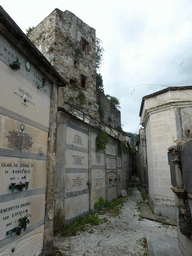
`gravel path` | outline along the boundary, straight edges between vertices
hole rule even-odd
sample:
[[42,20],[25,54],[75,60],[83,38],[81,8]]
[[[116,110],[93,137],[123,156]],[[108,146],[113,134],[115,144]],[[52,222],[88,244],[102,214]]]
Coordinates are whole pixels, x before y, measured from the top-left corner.
[[102,218],[107,217],[108,221],[99,225],[94,227],[90,226],[90,229],[76,236],[66,238],[60,237],[54,237],[54,246],[59,248],[60,252],[64,255],[69,256],[129,256],[148,255],[148,252],[146,248],[144,248],[143,238],[150,236],[162,236],[177,237],[177,232],[176,227],[173,226],[163,225],[157,222],[144,219],[141,218],[137,203],[138,201],[142,200],[141,194],[139,190],[135,186],[133,189],[133,195],[127,198],[126,199],[120,213],[118,217],[111,217],[107,214],[99,216]]

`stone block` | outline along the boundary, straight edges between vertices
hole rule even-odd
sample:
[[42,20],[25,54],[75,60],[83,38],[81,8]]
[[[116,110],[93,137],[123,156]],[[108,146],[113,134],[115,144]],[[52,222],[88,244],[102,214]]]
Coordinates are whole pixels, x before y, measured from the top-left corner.
[[66,144],[72,147],[76,147],[81,148],[87,150],[88,148],[88,135],[75,129],[68,127],[67,127]]
[[31,190],[32,189],[45,188],[46,186],[46,161],[45,161],[30,159],[7,157],[0,157],[0,194],[8,194],[18,192],[17,188],[12,191],[10,187],[12,182],[16,184],[14,185],[20,184],[18,183],[26,184],[26,187],[23,187],[23,191]]
[[9,149],[18,151],[23,150],[21,151],[39,154],[40,152],[40,147],[44,147],[45,156],[47,153],[47,132],[41,130],[31,126],[25,123],[23,123],[12,118],[5,116],[1,119],[2,121],[2,139],[0,143],[0,147],[5,149]]
[[67,160],[66,164],[66,168],[80,169],[84,168],[82,169],[88,169],[88,153],[86,153],[74,150],[67,149],[66,152],[66,158]]
[[94,166],[103,166],[104,168],[105,164],[104,157],[104,153],[100,152],[91,151],[91,165]]
[[[37,195],[28,197],[20,198],[15,200],[3,202],[4,203],[0,203],[0,223],[1,229],[0,240],[2,240],[10,236],[6,233],[11,230],[12,230],[18,226],[19,224],[18,220],[22,217],[27,216],[29,217],[30,223],[26,226],[29,227],[36,223],[44,220],[45,200],[45,194],[40,194],[42,195]],[[16,233],[12,233],[12,237],[17,237]]]
[[112,201],[113,199],[117,198],[117,191],[116,184],[115,186],[109,187],[108,188],[108,201]]
[[[29,119],[48,128],[49,124],[49,111],[44,110],[50,108],[50,101],[49,94],[45,95],[40,89],[39,91],[35,85],[34,87],[33,80],[37,77],[42,80],[42,75],[36,70],[33,67],[30,72],[31,79],[23,79],[23,76],[18,72],[13,75],[12,71],[9,66],[5,65],[1,60],[0,63],[1,88],[1,107],[13,113],[17,113],[25,118]],[[50,86],[47,81],[47,89],[50,94]],[[26,97],[26,103],[24,100],[24,94]],[[25,63],[22,64],[25,66]]]
[[88,173],[66,173],[65,176],[65,192],[69,192],[78,190],[87,189],[88,175]]
[[112,157],[107,156],[106,161],[107,169],[116,169],[116,158],[111,156]]
[[93,191],[99,190],[105,188],[105,170],[103,169],[92,169],[92,191]]
[[101,189],[95,190],[91,192],[91,209],[94,209],[94,204],[99,201],[99,197],[101,197],[105,199],[105,188]]
[[69,221],[71,219],[89,211],[89,194],[87,193],[85,194],[69,198],[68,197],[65,201],[65,210],[66,208],[65,217],[66,221]]
[[36,255],[40,255],[41,252],[43,248],[43,239],[44,229],[44,225],[42,225],[24,236],[23,235],[24,231],[22,232],[20,236],[18,236],[18,239],[13,241],[7,245],[4,246],[0,248],[0,256],[4,256],[11,255],[17,256]]

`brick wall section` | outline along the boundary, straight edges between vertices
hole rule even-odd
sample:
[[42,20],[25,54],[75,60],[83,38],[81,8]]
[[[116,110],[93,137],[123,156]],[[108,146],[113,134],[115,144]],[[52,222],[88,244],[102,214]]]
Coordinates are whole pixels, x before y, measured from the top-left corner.
[[[58,9],[56,9],[46,18],[30,33],[29,38],[44,55],[61,75],[69,84],[59,92],[62,94],[62,107],[69,111],[73,107],[81,111],[85,114],[90,116],[98,121],[100,121],[96,96],[95,60],[95,42],[96,38],[94,29],[90,27],[72,13],[68,11],[63,12]],[[85,99],[82,103],[78,97],[80,91],[85,95]],[[85,79],[85,88],[80,87],[83,85],[82,78],[82,74]]]

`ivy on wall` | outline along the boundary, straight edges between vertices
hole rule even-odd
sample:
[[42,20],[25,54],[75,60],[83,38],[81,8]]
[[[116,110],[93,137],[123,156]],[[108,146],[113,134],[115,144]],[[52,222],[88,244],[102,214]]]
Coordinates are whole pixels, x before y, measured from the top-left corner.
[[107,132],[103,130],[102,130],[96,138],[96,151],[98,151],[102,150],[104,153],[106,149],[106,146],[109,142],[109,138]]

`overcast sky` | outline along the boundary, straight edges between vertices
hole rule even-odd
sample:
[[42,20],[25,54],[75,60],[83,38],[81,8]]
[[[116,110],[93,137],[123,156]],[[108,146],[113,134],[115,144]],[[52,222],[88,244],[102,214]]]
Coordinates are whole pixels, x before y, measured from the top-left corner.
[[105,52],[102,66],[99,72],[103,75],[105,93],[116,97],[120,100],[121,108],[121,119],[123,131],[138,133],[140,123],[139,112],[142,97],[146,95],[165,88],[167,86],[192,85],[192,0],[87,0],[35,0],[31,1],[25,0],[1,0],[0,4],[23,31],[25,33],[27,28],[37,25],[56,8],[63,11],[68,10],[72,12],[90,26],[96,29],[96,36],[102,40]]

